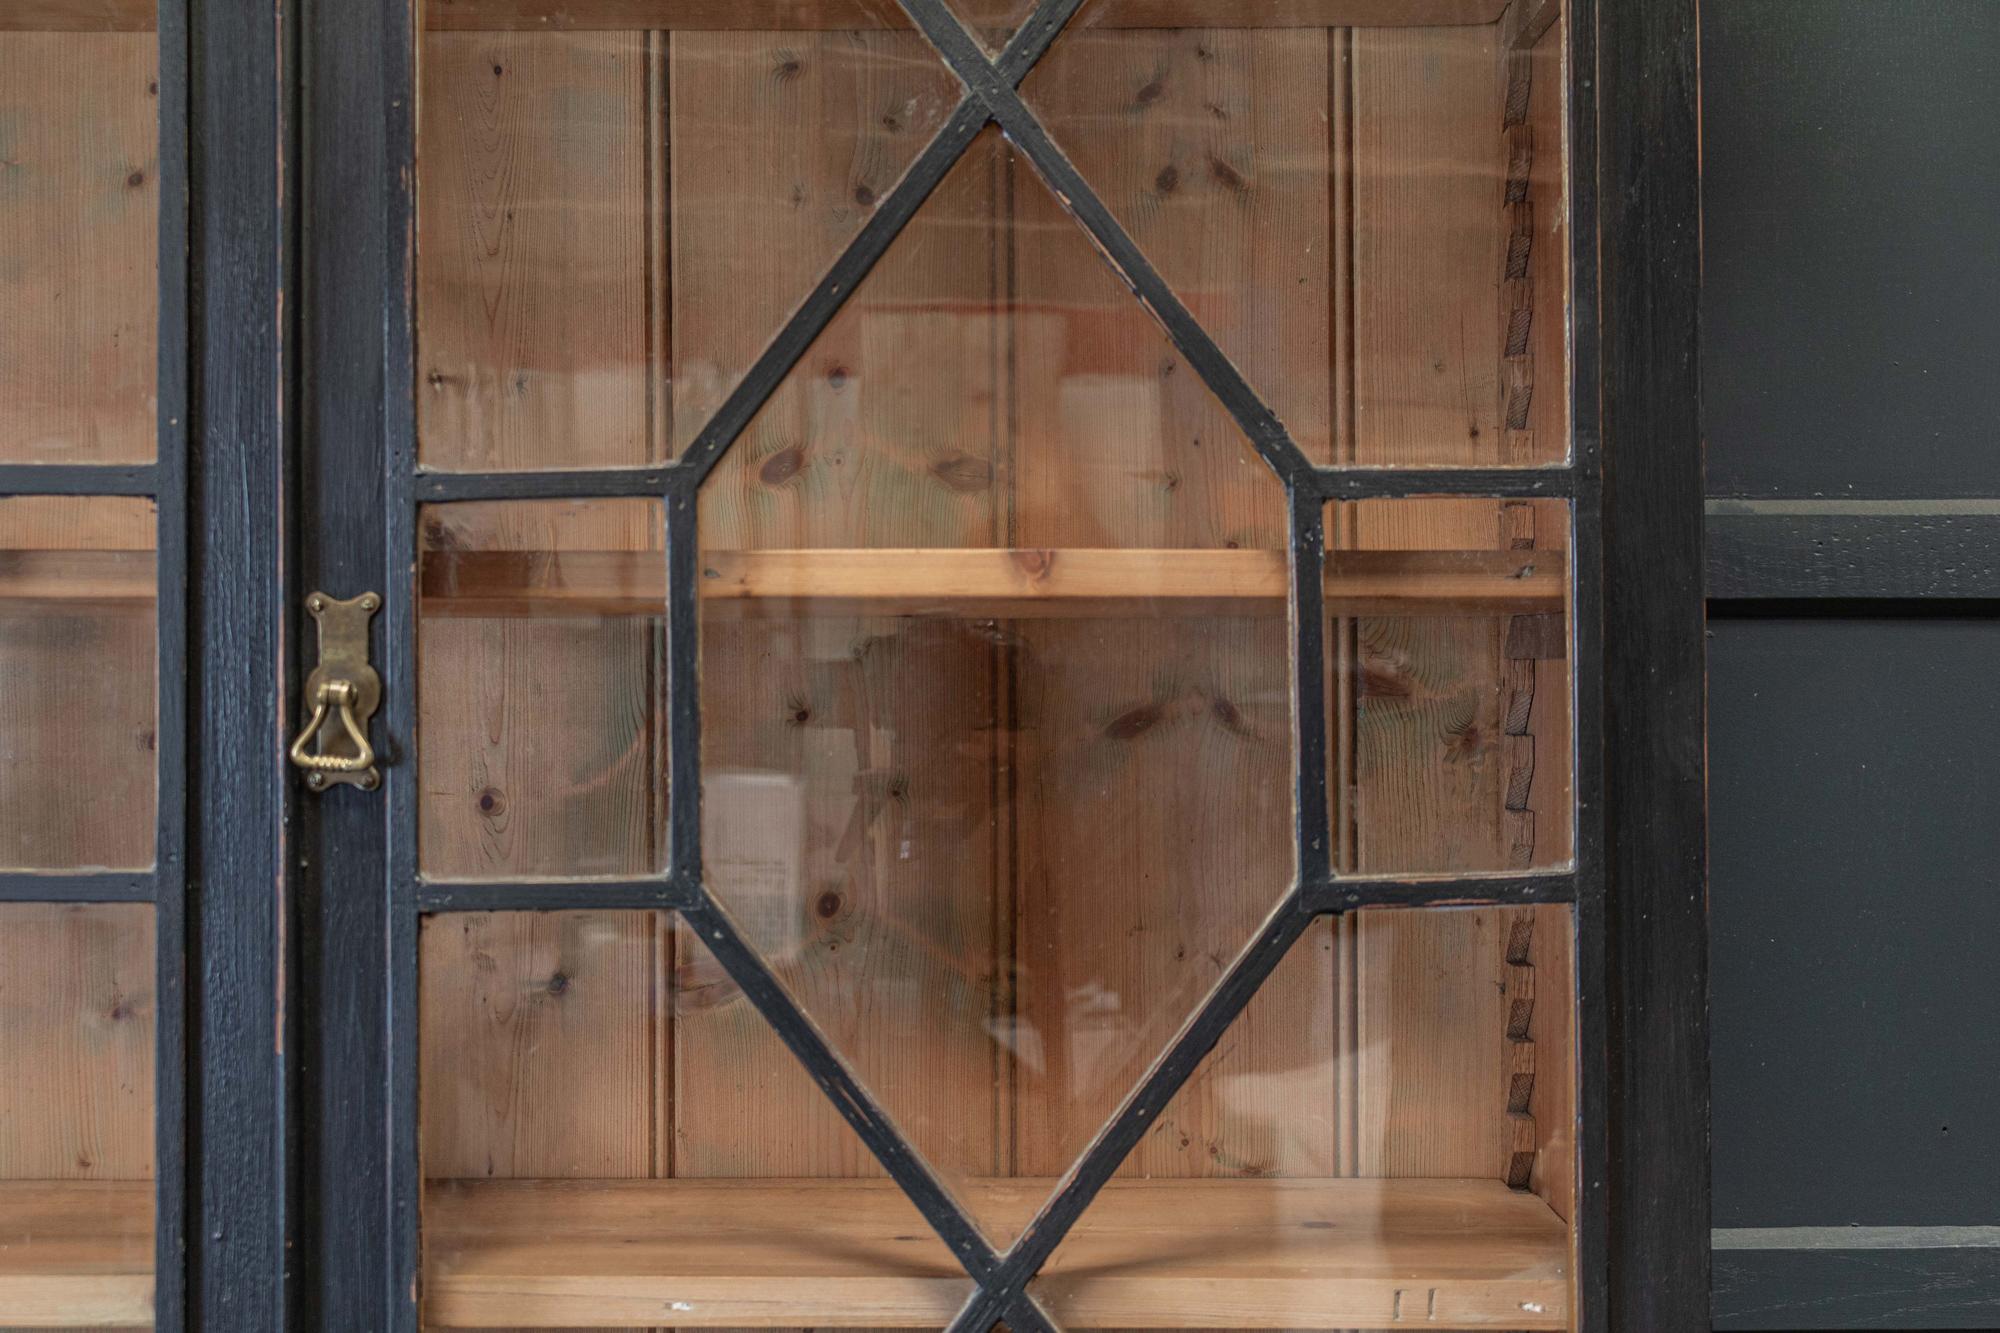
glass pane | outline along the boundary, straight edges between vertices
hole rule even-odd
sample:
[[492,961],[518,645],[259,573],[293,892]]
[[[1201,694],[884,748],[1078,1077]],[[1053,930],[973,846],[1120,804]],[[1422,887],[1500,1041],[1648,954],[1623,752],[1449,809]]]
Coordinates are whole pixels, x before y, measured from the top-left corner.
[[571,912],[458,914],[426,920],[422,945],[422,1146],[426,1178],[424,1317],[431,1326],[732,1326],[846,1324],[941,1328],[971,1295],[971,1281],[692,932],[664,914]]
[[963,90],[915,32],[872,30],[887,20],[866,4],[790,6],[798,25],[782,31],[590,31],[545,25],[526,4],[517,18],[484,19],[471,7],[433,6],[433,30],[423,39],[419,193],[420,459],[426,467],[460,469],[583,468],[658,463],[687,445],[955,107]]
[[0,1238],[0,1326],[152,1326],[153,1310],[155,970],[153,908],[145,904],[78,905],[0,903],[0,1072]]
[[1570,1224],[1574,1215],[1572,934],[1567,907],[1367,912],[1314,924],[1179,1093],[1055,1253],[1031,1290],[1065,1327],[1426,1328],[1573,1329]]
[[1467,22],[1470,5],[1426,0],[1364,7],[1395,27],[1299,27],[1296,6],[1239,6],[1216,0],[1093,0],[1024,83],[1024,97],[1150,260],[1317,462],[1362,465],[1530,466],[1563,460],[1569,451],[1563,24],[1558,23],[1529,53],[1507,54],[1501,24]]
[[[711,477],[702,498],[704,859],[709,884],[833,1044],[995,1240],[1005,1243],[1252,936],[1294,878],[1284,496],[1279,483],[1025,162],[992,131],[977,142]],[[841,1161],[808,1151],[796,1164],[802,1176],[840,1171]]]
[[649,873],[664,869],[666,852],[665,561],[662,503],[646,499],[469,503],[426,506],[422,512],[418,655],[420,869],[431,878],[584,877]]
[[947,0],[957,17],[993,54],[1002,50],[1018,28],[1036,9],[1039,0]]
[[156,769],[155,517],[151,500],[120,497],[0,497],[0,746],[0,868],[34,870],[142,869],[154,862]]
[[1330,790],[1338,871],[1365,874],[1498,872],[1567,866],[1572,858],[1573,768],[1568,505],[1556,500],[1421,499],[1333,504],[1327,511]]
[[[0,463],[127,463],[151,460],[156,454],[158,135],[158,57],[152,32],[88,31],[84,10],[111,13],[126,6],[28,5],[21,15],[0,15],[0,257]],[[41,25],[70,31],[25,31]]]

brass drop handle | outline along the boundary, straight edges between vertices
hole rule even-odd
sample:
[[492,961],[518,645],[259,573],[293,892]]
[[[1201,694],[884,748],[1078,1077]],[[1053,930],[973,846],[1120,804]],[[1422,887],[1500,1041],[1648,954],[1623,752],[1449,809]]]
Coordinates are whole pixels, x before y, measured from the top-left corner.
[[[353,709],[361,692],[353,682],[345,680],[331,680],[320,684],[312,716],[290,749],[289,756],[292,764],[315,773],[357,773],[372,769],[376,758],[375,752]],[[355,753],[348,755],[309,752],[307,747],[325,724],[332,710],[336,710],[343,729],[355,746]]]
[[370,592],[344,602],[315,591],[307,600],[307,608],[319,625],[320,663],[306,680],[305,695],[312,709],[307,723],[288,749],[289,762],[305,772],[307,785],[316,792],[341,783],[371,791],[381,786],[377,752],[368,737],[368,723],[381,704],[382,690],[380,678],[368,660],[370,619],[381,607],[380,595]]

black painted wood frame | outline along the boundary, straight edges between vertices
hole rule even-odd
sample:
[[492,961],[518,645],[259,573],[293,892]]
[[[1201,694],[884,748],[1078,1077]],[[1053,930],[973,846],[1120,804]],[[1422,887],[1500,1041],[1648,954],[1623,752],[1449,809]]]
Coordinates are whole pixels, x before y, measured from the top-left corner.
[[[392,776],[382,794],[348,789],[301,800],[282,769],[283,737],[307,663],[293,649],[305,590],[348,596],[408,581],[415,499],[471,498],[459,482],[414,476],[414,23],[413,0],[306,1],[298,11],[258,0],[197,0],[191,41],[195,310],[189,332],[195,441],[196,727],[193,864],[199,871],[198,1053],[200,1184],[189,1189],[191,1295],[187,1327],[416,1328],[414,931],[417,911],[525,905],[524,894],[417,885],[403,738],[411,735],[406,682],[376,726]],[[1687,1330],[1709,1325],[1701,494],[1697,401],[1699,217],[1695,0],[1572,0],[1577,459],[1569,477],[1467,477],[1463,486],[1574,495],[1577,511],[1581,870],[1564,885],[1512,881],[1509,901],[1573,895],[1579,909],[1582,1063],[1580,1303],[1588,1329]],[[654,471],[606,477],[521,479],[536,494],[666,491],[669,479]],[[700,907],[684,883],[601,886],[607,905]],[[378,626],[377,659],[391,677],[414,665],[407,632]],[[1329,493],[1420,487],[1421,477],[1300,479]],[[1303,908],[1338,911],[1337,889],[1381,899],[1394,885],[1334,885]]]

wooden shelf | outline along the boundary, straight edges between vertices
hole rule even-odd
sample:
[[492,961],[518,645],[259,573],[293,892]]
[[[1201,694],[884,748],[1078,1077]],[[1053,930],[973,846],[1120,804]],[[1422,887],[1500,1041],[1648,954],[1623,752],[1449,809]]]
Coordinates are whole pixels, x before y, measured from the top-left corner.
[[150,1327],[153,1316],[153,1185],[149,1182],[42,1182],[0,1181],[0,1328],[96,1327]]
[[[438,30],[849,30],[908,26],[893,0],[425,0],[426,28]],[[1087,20],[1093,26],[1122,28],[1231,27],[1440,26],[1492,23],[1506,10],[1506,0],[1262,0],[1246,7],[1241,0],[1102,0]],[[0,31],[133,31],[154,28],[155,0],[0,0]],[[978,17],[977,0],[966,12]]]
[[[425,1323],[433,1327],[780,1326],[942,1327],[971,1292],[963,1272],[892,1183],[876,1180],[581,1181],[434,1181],[426,1205]],[[1067,1327],[1373,1328],[1413,1322],[1432,1329],[1562,1329],[1569,1323],[1568,1239],[1565,1226],[1539,1198],[1488,1180],[1348,1180],[1117,1181],[1104,1190],[1036,1287]],[[1048,1181],[993,1181],[974,1184],[980,1216],[1024,1223],[1053,1185]]]
[[[1260,550],[931,550],[712,551],[703,554],[701,593],[709,616],[902,615],[944,612],[984,618],[1177,614],[1284,615],[1290,574],[1285,552]],[[466,552],[428,553],[422,567],[423,614],[436,617],[587,616],[659,614],[665,590],[664,557],[658,552],[593,551],[535,552]],[[1329,554],[1325,584],[1329,614],[1414,615],[1557,614],[1563,610],[1568,570],[1560,552],[1489,551],[1355,551]]]

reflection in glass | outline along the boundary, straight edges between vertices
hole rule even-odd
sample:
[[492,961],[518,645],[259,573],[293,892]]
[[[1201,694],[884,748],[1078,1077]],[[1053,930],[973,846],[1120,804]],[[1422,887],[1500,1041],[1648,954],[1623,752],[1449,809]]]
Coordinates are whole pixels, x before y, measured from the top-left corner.
[[664,515],[658,500],[619,499],[466,503],[427,506],[420,519],[418,686],[420,867],[433,878],[578,877],[649,873],[665,866]]
[[153,908],[142,904],[97,905],[0,903],[0,1069],[8,1074],[0,1080],[0,1326],[151,1326],[153,1302],[155,977]]
[[0,245],[0,448],[0,463],[131,463],[156,456],[158,137],[158,58],[152,32],[22,31],[40,22],[72,30],[90,26],[54,5],[28,5],[26,15],[0,14]]
[[154,863],[156,768],[155,522],[153,502],[137,497],[0,497],[0,762],[0,868],[34,870],[141,869]]
[[[1031,1290],[1064,1327],[1249,1325],[1274,1328],[1379,1328],[1414,1322],[1437,1327],[1572,1328],[1570,1221],[1574,1214],[1571,914],[1565,907],[1367,912],[1315,922],[1180,1092],[1157,1114],[1145,1139],[1055,1252]],[[1332,995],[1335,1003],[1311,1009],[1286,1002],[1302,989]]]
[[[1276,478],[1025,162],[990,131],[947,179],[712,475],[702,494],[704,859],[708,883],[806,1011],[995,1240],[1004,1244],[1186,1019],[1293,881],[1284,504]],[[789,1140],[826,1137],[835,1112],[827,1105],[756,1131]],[[807,1153],[803,1175],[847,1168]]]

